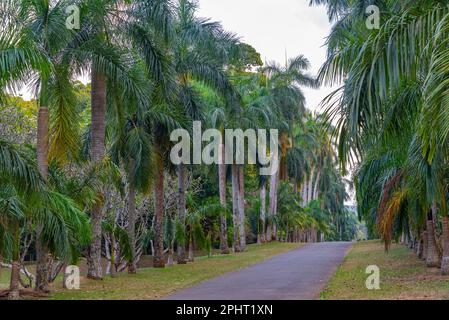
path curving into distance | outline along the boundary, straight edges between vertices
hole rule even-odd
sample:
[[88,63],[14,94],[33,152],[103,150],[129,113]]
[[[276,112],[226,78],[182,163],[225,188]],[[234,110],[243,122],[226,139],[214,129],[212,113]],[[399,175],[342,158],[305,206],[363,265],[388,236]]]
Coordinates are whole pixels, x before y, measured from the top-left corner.
[[309,300],[319,298],[319,294],[342,261],[351,246],[351,242],[325,242],[308,244],[300,248],[278,255],[258,264],[211,279],[189,288],[185,289],[165,298],[169,300],[296,300]]

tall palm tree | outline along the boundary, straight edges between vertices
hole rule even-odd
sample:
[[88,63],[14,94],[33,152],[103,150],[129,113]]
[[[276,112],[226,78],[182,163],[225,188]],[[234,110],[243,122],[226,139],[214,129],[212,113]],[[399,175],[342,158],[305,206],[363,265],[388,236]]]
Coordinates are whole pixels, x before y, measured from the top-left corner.
[[[270,201],[269,214],[272,218],[276,215],[277,207],[277,189],[279,184],[279,180],[285,181],[288,179],[287,174],[287,160],[286,162],[287,150],[292,147],[290,137],[294,122],[302,119],[305,109],[305,98],[300,86],[307,86],[313,88],[317,86],[316,80],[305,72],[310,68],[310,62],[302,55],[290,59],[282,66],[274,62],[269,63],[260,70],[268,76],[267,86],[273,98],[276,115],[281,133],[279,138],[280,148],[280,157],[278,174],[272,175],[270,179]],[[275,239],[277,234],[275,224],[272,225],[273,230],[269,229]]]
[[[4,76],[0,82],[13,87],[17,84],[25,83],[30,84],[36,93],[39,106],[37,122],[37,154],[38,166],[42,177],[47,178],[49,157],[64,160],[68,154],[73,157],[77,150],[77,139],[76,124],[78,120],[76,113],[71,104],[73,100],[72,85],[70,79],[72,74],[68,64],[68,51],[66,50],[73,38],[73,31],[65,27],[66,16],[65,11],[68,4],[66,1],[55,1],[51,2],[47,0],[27,1],[8,0],[2,3],[2,17],[6,23],[2,32],[2,39],[5,43],[3,54],[8,63],[2,71]],[[41,238],[42,225],[37,231],[36,250],[38,259],[36,289],[47,291],[47,249]]]
[[[180,0],[177,5],[175,30],[176,36],[174,43],[175,52],[174,57],[175,71],[179,80],[181,99],[180,104],[190,121],[204,121],[204,113],[197,93],[192,85],[194,81],[202,83],[214,90],[221,96],[225,97],[231,94],[231,86],[224,71],[224,66],[228,63],[230,52],[236,47],[238,40],[234,34],[226,32],[219,23],[195,16],[198,6],[194,1]],[[181,164],[178,171],[179,187],[180,192],[178,209],[181,222],[185,220],[185,167]],[[226,217],[222,213],[221,220],[221,229],[220,246],[223,253],[228,253]],[[225,186],[222,179],[225,175],[224,164],[219,164],[220,185],[220,197],[222,205],[225,206],[226,200]],[[178,246],[178,259],[182,262],[184,254],[182,246]]]
[[[168,34],[167,20],[170,20],[170,11],[167,7],[167,1],[136,1],[132,3],[125,1],[84,0],[79,2],[81,15],[81,28],[77,33],[73,46],[72,58],[76,60],[77,71],[90,72],[91,80],[91,153],[90,158],[93,163],[97,165],[105,158],[105,138],[107,93],[112,84],[120,84],[127,95],[136,97],[141,105],[145,105],[148,100],[147,91],[140,80],[133,71],[133,53],[129,50],[125,49],[125,45],[133,44],[145,62],[145,66],[149,74],[155,79],[159,79],[164,63],[152,29],[142,27],[142,20],[146,21],[145,26],[158,26],[157,30],[164,30],[163,35]],[[93,237],[88,256],[88,277],[94,279],[102,279],[101,254],[101,249],[102,204],[99,200],[92,208],[91,217]],[[159,26],[154,23],[160,22]]]
[[18,299],[20,295],[19,288],[19,281],[21,265],[20,238],[22,232],[29,232],[36,228],[40,228],[41,235],[51,253],[56,257],[63,260],[72,254],[75,243],[86,245],[90,238],[90,233],[87,216],[79,210],[72,200],[63,195],[48,189],[45,182],[34,163],[27,154],[11,143],[0,141],[0,179],[2,183],[0,190],[0,209],[1,213],[0,226],[0,253],[3,257],[12,261],[12,268],[9,295],[9,299]]

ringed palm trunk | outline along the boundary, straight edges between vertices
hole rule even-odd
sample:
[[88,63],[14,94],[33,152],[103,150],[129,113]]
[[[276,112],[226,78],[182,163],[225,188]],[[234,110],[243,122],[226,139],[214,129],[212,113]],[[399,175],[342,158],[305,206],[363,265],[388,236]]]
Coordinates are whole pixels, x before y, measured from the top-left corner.
[[[186,197],[185,193],[186,183],[186,169],[184,164],[180,164],[178,167],[178,207],[177,205],[179,223],[185,228],[186,212]],[[177,249],[177,264],[186,264],[187,262],[185,248],[185,244],[181,245],[178,244]]]
[[244,251],[246,247],[246,241],[245,224],[246,220],[245,217],[245,202],[244,181],[244,168],[242,164],[240,167],[239,165],[239,222],[240,244],[240,251]]
[[[40,173],[45,180],[48,176],[48,160],[49,138],[49,111],[46,106],[45,95],[46,95],[44,81],[42,81],[41,102],[38,112],[37,135],[37,156],[38,168]],[[36,256],[37,260],[36,271],[36,285],[35,287],[37,291],[41,291],[48,292],[48,251],[42,239],[42,226],[38,225],[36,233]]]
[[225,149],[224,144],[220,144],[220,150],[221,158],[219,162],[218,168],[219,176],[219,187],[220,205],[224,208],[224,212],[221,213],[220,218],[220,249],[222,254],[229,254],[230,252],[228,245],[227,229],[226,208],[226,164],[224,163],[225,155]]
[[135,160],[130,158],[129,163],[129,172],[128,209],[128,225],[127,229],[128,237],[130,244],[131,254],[130,261],[128,261],[128,274],[134,274],[137,272],[136,257],[136,237],[135,233],[136,215],[136,199],[135,176]]
[[440,264],[439,254],[438,251],[435,236],[435,232],[432,214],[433,208],[432,211],[429,211],[426,224],[427,230],[427,252],[426,263],[427,267],[438,267]]
[[161,151],[158,144],[156,144],[156,153],[157,157],[156,166],[156,177],[155,188],[154,193],[155,197],[155,208],[154,229],[155,233],[154,246],[154,253],[153,266],[156,268],[164,268],[165,264],[163,242],[163,230],[164,208],[164,171],[162,149]]
[[445,215],[442,220],[442,239],[443,251],[441,263],[441,272],[444,276],[449,274],[449,216]]
[[232,194],[233,216],[233,247],[235,252],[240,252],[239,239],[239,172],[238,168],[236,164],[232,164]]
[[[106,79],[104,75],[94,70],[93,69],[91,76],[91,103],[92,129],[92,137],[91,158],[94,164],[101,162],[104,158],[105,152],[105,123],[106,101]],[[101,262],[102,236],[102,220],[103,216],[102,211],[102,203],[98,200],[93,206],[91,214],[92,234],[92,238],[87,261],[88,267],[88,272],[87,277],[91,279],[98,280],[102,279],[103,273]]]

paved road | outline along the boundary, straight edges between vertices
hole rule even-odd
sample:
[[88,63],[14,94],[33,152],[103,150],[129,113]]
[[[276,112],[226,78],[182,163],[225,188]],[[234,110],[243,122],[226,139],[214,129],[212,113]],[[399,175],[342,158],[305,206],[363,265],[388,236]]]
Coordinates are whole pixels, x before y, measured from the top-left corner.
[[309,300],[318,298],[320,293],[343,259],[352,243],[346,242],[331,242],[310,244],[286,253],[276,256],[256,265],[215,278],[179,292],[166,298],[170,300],[281,300],[292,299]]

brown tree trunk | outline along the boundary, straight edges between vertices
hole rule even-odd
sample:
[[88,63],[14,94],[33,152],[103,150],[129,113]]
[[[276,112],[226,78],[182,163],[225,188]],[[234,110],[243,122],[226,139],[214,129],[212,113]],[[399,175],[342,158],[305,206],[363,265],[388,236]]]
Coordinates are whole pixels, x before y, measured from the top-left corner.
[[246,249],[246,235],[245,228],[246,224],[245,211],[245,205],[244,172],[244,168],[242,164],[240,167],[239,165],[239,223],[240,227],[239,232],[240,230],[240,250],[243,251]]
[[[104,160],[105,150],[105,123],[106,101],[106,79],[104,75],[94,70],[93,69],[91,76],[91,115],[92,119],[91,132],[91,138],[92,142],[91,151],[91,159],[95,165]],[[91,214],[92,234],[92,238],[87,259],[88,269],[87,277],[96,280],[101,280],[103,276],[103,272],[101,262],[102,236],[102,220],[103,216],[102,209],[102,205],[101,201],[97,201],[93,206]]]
[[228,245],[227,229],[226,208],[226,165],[224,160],[225,158],[225,149],[224,144],[220,144],[220,152],[221,156],[218,167],[219,177],[219,187],[220,203],[224,210],[220,216],[220,249],[222,254],[229,254],[230,252]]
[[189,262],[194,262],[194,247],[193,240],[192,236],[190,236],[189,241],[189,254],[188,256]]
[[235,252],[240,252],[239,231],[239,173],[238,168],[236,164],[232,164],[232,194],[233,216],[233,247]]
[[128,190],[128,224],[127,229],[128,237],[130,244],[131,254],[130,261],[128,261],[128,273],[133,274],[137,273],[136,256],[136,237],[135,233],[136,215],[136,199],[135,176],[135,160],[130,158],[129,163],[129,167]]
[[279,180],[282,181],[287,181],[288,179],[287,158],[287,150],[291,147],[290,144],[289,138],[287,133],[282,133],[280,138],[281,148],[281,155],[279,173]]
[[[179,222],[185,230],[186,211],[186,197],[185,193],[186,183],[186,169],[184,164],[180,164],[178,167],[178,206],[177,206]],[[177,249],[177,264],[186,264],[187,262],[185,248],[185,242],[182,246],[178,244]]]
[[20,292],[19,288],[20,282],[20,267],[21,269],[20,260],[20,234],[19,225],[16,223],[14,223],[13,241],[12,264],[9,293],[8,294],[8,300],[16,300],[20,299]]
[[20,298],[19,282],[20,272],[20,262],[18,261],[12,261],[12,265],[10,282],[10,286],[8,295],[8,299],[11,300],[19,300]]
[[156,153],[157,157],[156,166],[155,188],[154,192],[155,198],[155,209],[154,230],[155,234],[154,245],[155,252],[154,253],[153,266],[156,268],[164,268],[165,266],[163,236],[164,203],[164,174],[163,157],[162,152],[157,143],[156,147],[157,151]]
[[421,257],[424,261],[425,260],[427,259],[427,252],[428,244],[427,246],[428,237],[427,232],[426,230],[422,232],[422,252]]
[[[45,105],[46,103],[45,92],[45,85],[43,84],[41,95],[41,102],[44,106],[40,105],[38,112],[37,135],[37,156],[38,168],[40,173],[45,180],[48,176],[48,159],[49,137],[49,113],[48,109]],[[36,256],[37,260],[36,271],[36,280],[35,289],[38,291],[48,292],[48,277],[49,279],[48,270],[48,250],[42,239],[42,230],[43,226],[38,225],[36,233]]]
[[49,132],[49,112],[47,106],[40,106],[38,111],[37,146],[37,158],[39,171],[44,178],[47,178],[48,174],[48,162]]
[[449,218],[446,214],[442,219],[442,240],[443,250],[441,264],[441,271],[443,275],[448,275],[449,273]]
[[416,253],[419,259],[420,258],[422,257],[422,239],[420,238],[419,237],[417,242],[416,249]]
[[440,264],[440,259],[436,243],[435,236],[435,232],[434,225],[432,217],[432,211],[429,211],[427,219],[426,228],[427,226],[427,252],[426,265],[429,267],[438,267]]

